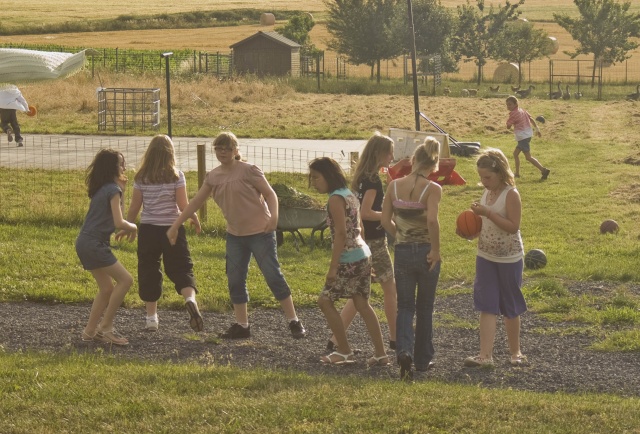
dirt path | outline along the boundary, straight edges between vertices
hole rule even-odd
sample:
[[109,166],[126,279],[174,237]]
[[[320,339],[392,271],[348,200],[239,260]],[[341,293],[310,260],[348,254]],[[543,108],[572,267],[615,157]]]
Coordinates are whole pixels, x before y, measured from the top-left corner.
[[[393,352],[389,351],[393,366],[367,369],[365,363],[372,350],[364,325],[358,318],[349,330],[352,345],[363,350],[355,365],[347,367],[322,366],[318,358],[323,355],[329,332],[326,322],[319,309],[301,309],[298,314],[308,330],[308,337],[301,340],[292,339],[280,311],[263,309],[251,311],[252,339],[225,342],[216,338],[216,333],[225,330],[233,320],[231,314],[204,312],[205,330],[198,338],[189,329],[186,312],[161,310],[160,315],[160,330],[154,333],[144,331],[144,315],[141,309],[120,309],[116,322],[118,330],[130,339],[129,347],[113,347],[80,341],[80,334],[89,312],[90,305],[51,305],[27,302],[16,303],[0,303],[0,345],[6,352],[33,351],[72,353],[92,352],[100,348],[119,357],[142,360],[163,360],[178,363],[194,361],[201,364],[230,365],[248,369],[256,367],[302,371],[310,374],[345,375],[384,379],[398,380],[399,373]],[[465,357],[476,353],[478,346],[477,330],[441,325],[434,330],[435,368],[415,379],[418,381],[434,379],[448,382],[499,388],[552,392],[602,392],[628,396],[640,396],[640,382],[638,353],[598,353],[588,348],[595,338],[584,334],[560,336],[555,333],[540,333],[539,330],[561,330],[570,324],[551,324],[536,314],[529,312],[523,315],[522,347],[530,362],[525,368],[510,367],[503,326],[499,326],[495,353],[496,369],[476,369],[463,367],[462,362]],[[438,325],[443,323],[445,314],[476,324],[470,294],[437,297],[434,319]]]

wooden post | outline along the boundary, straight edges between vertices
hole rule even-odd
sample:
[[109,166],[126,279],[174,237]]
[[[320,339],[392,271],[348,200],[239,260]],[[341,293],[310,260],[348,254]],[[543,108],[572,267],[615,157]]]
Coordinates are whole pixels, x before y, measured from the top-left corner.
[[[206,174],[206,144],[198,144],[197,147],[198,178],[198,187],[200,188],[204,182]],[[207,201],[205,201],[200,209],[198,210],[199,218],[201,222],[206,222],[207,218]]]

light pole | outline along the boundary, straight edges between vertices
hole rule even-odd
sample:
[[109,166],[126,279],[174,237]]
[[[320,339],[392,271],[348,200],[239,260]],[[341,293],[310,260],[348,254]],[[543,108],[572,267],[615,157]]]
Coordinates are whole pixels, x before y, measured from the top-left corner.
[[161,58],[164,58],[166,62],[166,78],[167,100],[167,106],[168,128],[168,135],[171,139],[172,137],[171,111],[170,83],[170,69],[169,58],[173,53],[171,52],[161,53]]
[[416,131],[420,131],[420,120],[419,97],[417,77],[416,47],[415,42],[415,34],[413,17],[412,4],[412,0],[407,0],[408,12],[408,18],[410,41],[412,68],[413,83],[414,103],[415,123]]

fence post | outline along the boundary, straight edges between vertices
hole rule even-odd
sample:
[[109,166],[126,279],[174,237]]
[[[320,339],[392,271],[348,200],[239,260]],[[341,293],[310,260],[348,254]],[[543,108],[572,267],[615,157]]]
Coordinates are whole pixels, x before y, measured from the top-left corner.
[[[197,144],[197,154],[198,176],[198,187],[200,188],[204,182],[206,174],[206,144]],[[206,222],[207,218],[207,201],[205,201],[202,206],[198,211],[200,222]]]
[[353,152],[350,152],[350,168],[352,172],[354,171],[359,159],[359,152],[355,151],[351,151]]

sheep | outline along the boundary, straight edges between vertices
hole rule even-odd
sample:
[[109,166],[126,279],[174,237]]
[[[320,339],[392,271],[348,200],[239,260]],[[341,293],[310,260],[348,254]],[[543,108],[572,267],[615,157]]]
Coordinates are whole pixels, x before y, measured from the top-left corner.
[[468,89],[462,89],[461,91],[461,95],[464,97],[469,97],[469,93],[470,94]]

